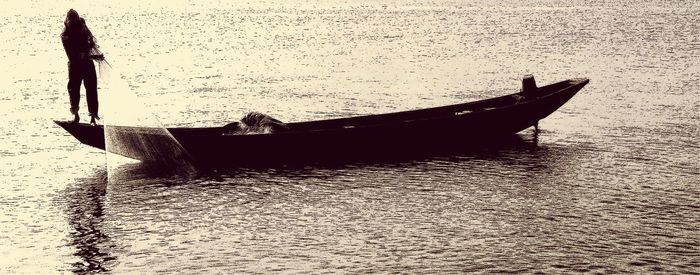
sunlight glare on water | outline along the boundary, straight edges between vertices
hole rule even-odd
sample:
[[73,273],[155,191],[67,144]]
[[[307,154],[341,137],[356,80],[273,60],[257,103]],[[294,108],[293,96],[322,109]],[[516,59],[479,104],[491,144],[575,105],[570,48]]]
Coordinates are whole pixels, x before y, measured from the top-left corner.
[[[700,124],[700,8],[696,1],[563,1],[559,0],[397,1],[112,1],[4,1],[0,23],[0,81],[0,133],[0,273],[226,273],[442,273],[690,273],[700,271]],[[287,122],[389,112],[458,103],[518,92],[523,74],[534,74],[541,85],[576,77],[588,77],[592,81],[563,107],[541,122],[538,136],[528,129],[506,144],[457,155],[383,163],[361,163],[338,166],[212,171],[194,178],[169,175],[148,163],[119,161],[105,167],[105,152],[81,144],[52,121],[70,119],[66,88],[67,66],[59,36],[67,9],[75,7],[86,20],[106,56],[123,77],[122,102],[101,82],[100,101],[107,130],[135,110],[152,127],[213,127],[237,121],[249,111],[262,112]],[[84,99],[80,116],[87,117]]]

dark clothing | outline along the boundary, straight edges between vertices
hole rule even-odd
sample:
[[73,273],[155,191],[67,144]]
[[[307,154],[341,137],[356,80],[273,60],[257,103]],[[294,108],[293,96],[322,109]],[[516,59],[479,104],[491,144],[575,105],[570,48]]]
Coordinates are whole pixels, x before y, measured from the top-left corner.
[[94,116],[98,115],[97,81],[95,66],[90,56],[92,51],[96,48],[94,38],[81,17],[80,22],[70,23],[61,35],[63,45],[68,58],[69,79],[67,87],[70,99],[71,111],[73,114],[77,114],[79,107],[81,83],[84,83],[89,113]]
[[67,86],[70,99],[71,113],[75,113],[79,110],[80,94],[80,90],[81,82],[83,82],[86,90],[86,98],[88,106],[88,110],[91,115],[98,115],[97,83],[95,66],[92,60],[86,59],[87,60],[72,62],[68,61],[69,79]]
[[64,48],[68,57],[69,61],[88,59],[91,53],[96,47],[95,39],[85,24],[83,19],[81,18],[79,22],[75,22],[65,28],[61,35]]

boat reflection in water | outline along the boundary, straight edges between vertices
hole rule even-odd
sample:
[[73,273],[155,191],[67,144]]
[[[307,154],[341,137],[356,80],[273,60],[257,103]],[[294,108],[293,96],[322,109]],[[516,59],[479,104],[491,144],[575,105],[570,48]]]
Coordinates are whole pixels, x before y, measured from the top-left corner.
[[[242,273],[258,270],[310,271],[318,261],[307,267],[298,264],[316,253],[324,253],[331,261],[348,259],[347,253],[369,260],[391,261],[391,255],[364,256],[363,251],[376,251],[375,243],[387,243],[388,248],[415,249],[412,245],[424,244],[424,238],[449,239],[468,243],[473,239],[509,236],[502,227],[503,213],[493,210],[494,205],[515,199],[536,203],[558,198],[549,182],[562,170],[556,166],[570,164],[571,147],[550,148],[538,145],[531,132],[526,132],[457,153],[436,156],[403,158],[293,167],[235,168],[202,172],[195,178],[174,176],[150,162],[130,163],[98,171],[92,177],[80,180],[67,190],[71,244],[80,260],[74,264],[76,273],[100,272],[137,273],[144,270],[167,273],[189,270]],[[528,211],[514,211],[512,219],[517,221],[523,232],[534,232],[543,224],[524,216],[533,215]],[[478,251],[490,251],[476,243],[477,249],[456,244],[453,256],[470,258]],[[433,231],[437,215],[452,217],[449,223],[460,224],[459,229],[442,224],[442,231]],[[356,272],[372,264],[360,261],[350,268]],[[377,265],[377,272],[390,270],[391,266]],[[395,230],[404,230],[405,235],[390,235]]]

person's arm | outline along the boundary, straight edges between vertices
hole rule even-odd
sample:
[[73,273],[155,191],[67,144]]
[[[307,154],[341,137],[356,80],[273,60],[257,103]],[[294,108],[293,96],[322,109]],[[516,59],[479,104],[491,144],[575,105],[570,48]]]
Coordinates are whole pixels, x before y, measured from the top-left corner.
[[75,45],[69,36],[65,34],[61,36],[64,49],[68,58],[70,62],[78,61],[80,58],[80,52],[76,49]]

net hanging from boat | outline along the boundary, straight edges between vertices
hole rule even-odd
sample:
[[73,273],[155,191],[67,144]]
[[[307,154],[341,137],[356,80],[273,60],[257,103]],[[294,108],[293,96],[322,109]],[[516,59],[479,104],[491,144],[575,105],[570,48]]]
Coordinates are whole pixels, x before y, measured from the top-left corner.
[[110,64],[103,60],[98,60],[100,79],[98,83],[102,122],[104,127],[105,147],[107,158],[108,171],[114,168],[121,162],[127,161],[118,155],[147,162],[149,167],[160,170],[155,172],[160,175],[164,174],[179,175],[193,175],[196,171],[192,158],[183,147],[162,124],[157,117],[148,111],[128,85],[121,75],[116,74]]

